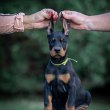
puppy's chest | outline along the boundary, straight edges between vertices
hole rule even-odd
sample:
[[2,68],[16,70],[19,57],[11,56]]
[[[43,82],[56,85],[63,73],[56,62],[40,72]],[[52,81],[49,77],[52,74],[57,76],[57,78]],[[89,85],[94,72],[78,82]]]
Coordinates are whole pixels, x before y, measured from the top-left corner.
[[67,93],[68,89],[66,88],[68,88],[68,84],[70,79],[70,73],[67,71],[60,69],[51,69],[53,70],[49,70],[48,73],[45,74],[45,78],[47,82],[51,87],[52,93],[54,93],[54,95],[57,94],[58,95],[60,93],[65,93],[63,94]]
[[55,84],[59,84],[61,82],[65,84],[69,84],[68,83],[70,79],[70,74],[67,70],[59,69],[51,69],[45,74],[45,78],[48,83],[55,82],[57,83]]

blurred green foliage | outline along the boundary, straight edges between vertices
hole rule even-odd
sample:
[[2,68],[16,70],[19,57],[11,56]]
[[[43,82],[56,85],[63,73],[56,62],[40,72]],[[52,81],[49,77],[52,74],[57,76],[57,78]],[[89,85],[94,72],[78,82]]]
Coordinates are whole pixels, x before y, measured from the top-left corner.
[[[9,92],[13,93],[21,91],[32,92],[43,88],[42,83],[44,80],[44,70],[49,58],[49,52],[47,40],[46,35],[46,29],[40,29],[42,30],[34,29],[32,30],[26,30],[25,32],[21,33],[15,33],[8,35],[0,35],[0,90],[2,91]],[[78,60],[78,64],[73,62],[73,64],[77,73],[80,77],[82,79],[82,83],[88,88],[92,88],[98,86],[103,86],[108,82],[110,82],[110,73],[109,75],[110,69],[109,71],[110,63],[110,33],[108,32],[103,32],[83,31],[75,30],[71,29],[70,32],[69,45],[68,52],[68,56],[77,60]],[[102,0],[98,1],[94,0],[57,0],[21,0],[5,0],[1,0],[0,5],[0,13],[16,13],[23,12],[26,14],[31,14],[44,8],[51,8],[59,12],[63,10],[72,10],[81,12],[88,15],[92,15],[110,12],[110,1],[106,0]],[[60,23],[59,25],[57,22],[56,26],[56,30],[61,29]]]

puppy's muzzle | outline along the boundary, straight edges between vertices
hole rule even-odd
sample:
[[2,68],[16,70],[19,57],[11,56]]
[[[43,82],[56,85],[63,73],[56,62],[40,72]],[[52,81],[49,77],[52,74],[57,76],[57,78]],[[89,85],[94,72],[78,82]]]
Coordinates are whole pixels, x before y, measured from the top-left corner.
[[54,51],[57,53],[59,53],[61,49],[61,47],[54,47]]

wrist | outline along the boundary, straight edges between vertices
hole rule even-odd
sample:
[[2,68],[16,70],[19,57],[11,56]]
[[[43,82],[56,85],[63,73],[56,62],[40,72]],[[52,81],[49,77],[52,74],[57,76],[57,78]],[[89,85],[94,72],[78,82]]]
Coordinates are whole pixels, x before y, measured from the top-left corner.
[[84,22],[85,27],[84,25],[85,29],[86,30],[94,30],[93,27],[94,27],[93,24],[91,17],[92,16],[87,16],[86,20]]
[[30,29],[34,28],[31,18],[33,18],[29,16],[31,15],[24,15],[23,18],[23,24],[25,29]]
[[23,23],[25,24],[29,24],[30,22],[30,15],[24,15],[23,18]]

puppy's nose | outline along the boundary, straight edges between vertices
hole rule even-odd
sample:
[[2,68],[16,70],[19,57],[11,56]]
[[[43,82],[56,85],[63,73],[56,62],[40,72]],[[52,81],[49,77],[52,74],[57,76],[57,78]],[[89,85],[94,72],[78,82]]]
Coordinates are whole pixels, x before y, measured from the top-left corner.
[[54,49],[56,53],[59,53],[61,48],[59,47],[55,47]]

